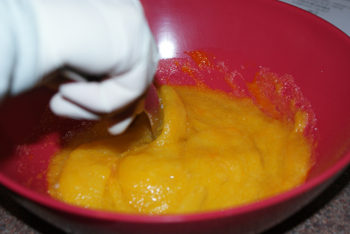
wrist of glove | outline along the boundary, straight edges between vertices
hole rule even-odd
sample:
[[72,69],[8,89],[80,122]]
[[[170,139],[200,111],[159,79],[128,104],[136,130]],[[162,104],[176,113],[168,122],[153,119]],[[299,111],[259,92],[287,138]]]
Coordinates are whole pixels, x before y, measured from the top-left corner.
[[[54,1],[38,0],[32,2],[33,7],[36,17],[38,37],[38,77],[41,77],[62,66],[70,67],[85,74],[103,77],[106,79],[96,82],[90,82],[83,80],[61,85],[58,92],[51,100],[50,107],[55,114],[71,118],[97,120],[104,116],[126,107],[142,95],[152,81],[158,61],[158,54],[155,43],[145,18],[141,4],[135,0],[60,0]],[[125,130],[132,121],[133,115],[128,115],[109,129],[112,134],[118,134]]]

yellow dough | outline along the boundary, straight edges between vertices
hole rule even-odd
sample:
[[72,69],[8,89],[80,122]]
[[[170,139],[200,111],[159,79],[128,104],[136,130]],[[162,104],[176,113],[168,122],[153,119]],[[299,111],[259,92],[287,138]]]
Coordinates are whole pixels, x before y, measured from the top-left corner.
[[[74,144],[68,145],[52,159],[48,172],[49,192],[53,197],[68,203],[89,208],[129,213],[160,214],[189,213],[227,208],[253,202],[285,191],[303,183],[311,165],[311,145],[301,132],[305,126],[302,112],[298,112],[293,123],[277,120],[267,116],[248,98],[234,98],[218,91],[195,87],[163,86],[159,90],[163,111],[163,127],[158,137],[154,137],[145,114],[140,115],[125,134],[118,136],[105,136],[98,139],[79,137],[74,140]],[[106,127],[97,125],[88,135]]]

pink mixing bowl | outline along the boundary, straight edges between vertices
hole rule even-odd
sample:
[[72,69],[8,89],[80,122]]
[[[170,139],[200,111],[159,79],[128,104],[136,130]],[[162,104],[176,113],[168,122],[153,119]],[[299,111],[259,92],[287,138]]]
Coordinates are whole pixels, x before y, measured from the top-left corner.
[[267,229],[294,213],[325,189],[349,163],[350,159],[349,147],[350,143],[350,39],[337,28],[310,14],[281,2],[260,0],[251,1],[241,0],[232,1],[228,0],[217,1],[205,0],[143,0],[145,11],[161,52],[162,58],[183,56],[183,52],[198,49],[210,49],[227,61],[234,67],[245,66],[247,72],[253,74],[261,66],[267,67],[280,74],[291,74],[312,105],[318,119],[319,137],[316,155],[316,163],[303,185],[277,196],[254,203],[234,208],[198,214],[154,216],[130,215],[91,210],[68,205],[53,199],[46,193],[47,185],[45,175],[49,160],[53,153],[60,148],[60,140],[74,134],[74,130],[82,128],[85,123],[56,118],[47,111],[47,103],[53,91],[43,88],[37,89],[8,101],[1,106],[0,125],[0,183],[14,192],[15,199],[25,207],[45,220],[67,231],[75,231],[97,233],[109,232],[128,233],[234,233],[257,232]]

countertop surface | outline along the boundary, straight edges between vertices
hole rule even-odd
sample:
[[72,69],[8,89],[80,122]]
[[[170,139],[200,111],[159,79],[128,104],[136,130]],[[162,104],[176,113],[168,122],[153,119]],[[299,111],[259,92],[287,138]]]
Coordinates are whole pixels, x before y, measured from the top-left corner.
[[[310,203],[292,216],[278,225],[265,232],[264,234],[281,233],[286,233],[290,234],[295,233],[350,233],[350,166],[324,191]],[[8,196],[3,187],[0,187],[0,233],[22,234],[44,234],[48,233],[53,234],[62,234],[65,233],[32,214],[23,208],[15,202]]]

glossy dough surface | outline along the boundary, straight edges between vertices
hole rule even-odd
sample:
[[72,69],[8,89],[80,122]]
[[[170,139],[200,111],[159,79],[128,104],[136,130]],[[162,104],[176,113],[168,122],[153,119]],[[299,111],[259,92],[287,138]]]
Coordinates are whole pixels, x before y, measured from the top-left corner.
[[[285,191],[303,183],[311,166],[311,145],[302,133],[304,125],[302,111],[296,114],[294,122],[288,122],[275,119],[265,114],[248,98],[235,98],[218,91],[195,87],[168,86],[164,85],[159,90],[163,111],[162,129],[158,137],[154,137],[145,114],[141,114],[130,129],[122,135],[112,137],[78,138],[74,140],[74,144],[68,145],[52,159],[48,174],[49,192],[53,197],[71,204],[90,208],[130,213],[162,214],[187,213],[221,209],[253,202]],[[96,125],[87,135],[97,132],[101,126]]]

